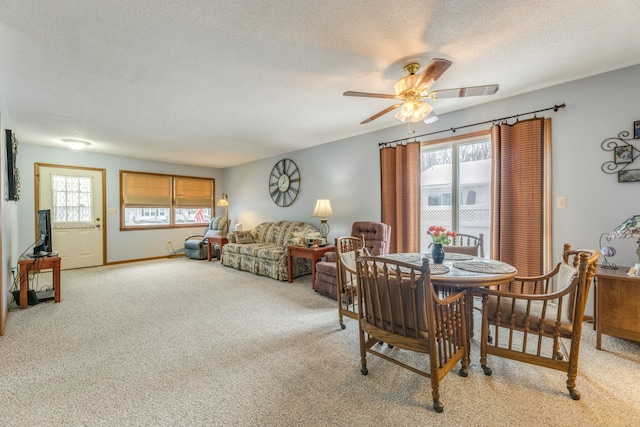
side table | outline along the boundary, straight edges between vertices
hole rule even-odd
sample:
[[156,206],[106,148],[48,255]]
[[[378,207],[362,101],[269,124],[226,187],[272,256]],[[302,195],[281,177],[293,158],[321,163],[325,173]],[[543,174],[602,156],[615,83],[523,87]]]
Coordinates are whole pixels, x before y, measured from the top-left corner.
[[211,255],[212,253],[212,245],[218,244],[220,247],[220,257],[221,255],[223,246],[228,243],[228,240],[226,236],[219,235],[221,236],[213,236],[207,237],[208,253],[208,261],[211,261],[212,257]]
[[20,308],[23,309],[27,308],[28,304],[27,298],[28,280],[29,273],[36,272],[45,269],[53,269],[54,302],[60,302],[60,271],[61,259],[58,255],[54,257],[43,257],[22,259],[18,261],[19,267],[20,291]]
[[316,289],[315,288],[316,263],[321,260],[326,253],[329,252],[335,251],[335,246],[329,245],[322,247],[288,246],[288,282],[293,283],[293,257],[299,257],[309,259],[311,260],[312,282],[312,289]]
[[598,265],[595,276],[595,317],[594,322],[596,326],[596,348],[601,350],[601,333],[616,337],[640,342],[640,277],[627,276],[628,267],[620,267],[616,270],[603,268]]

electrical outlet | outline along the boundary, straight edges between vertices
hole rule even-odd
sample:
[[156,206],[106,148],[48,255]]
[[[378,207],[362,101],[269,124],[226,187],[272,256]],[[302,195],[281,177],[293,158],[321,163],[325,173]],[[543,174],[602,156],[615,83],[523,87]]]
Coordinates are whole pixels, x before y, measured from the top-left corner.
[[117,214],[118,210],[117,208],[108,208],[107,211],[108,214]]

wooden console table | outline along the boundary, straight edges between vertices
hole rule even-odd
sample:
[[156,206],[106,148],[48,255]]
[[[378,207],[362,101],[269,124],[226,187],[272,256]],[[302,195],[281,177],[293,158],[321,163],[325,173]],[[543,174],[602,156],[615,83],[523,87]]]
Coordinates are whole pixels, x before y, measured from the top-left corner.
[[616,270],[603,268],[598,265],[595,277],[595,317],[594,322],[596,329],[596,348],[601,350],[601,333],[616,337],[640,342],[640,277],[627,276],[628,267],[620,267]]
[[207,237],[208,253],[208,261],[212,261],[212,246],[216,244],[220,245],[220,257],[222,254],[222,249],[224,245],[228,243],[228,240],[226,236],[219,235],[221,236],[213,236]]
[[315,288],[316,263],[321,260],[326,253],[329,252],[335,251],[335,246],[329,245],[322,247],[288,246],[288,282],[293,283],[293,257],[299,257],[309,259],[311,260],[312,284],[312,289],[316,289]]
[[30,273],[37,272],[44,269],[53,269],[54,302],[60,302],[60,289],[61,285],[60,280],[60,271],[61,259],[58,255],[54,257],[45,257],[21,259],[18,263],[19,265],[20,289],[20,308],[23,309],[27,308],[28,304],[27,297],[27,291],[29,284],[28,277]]

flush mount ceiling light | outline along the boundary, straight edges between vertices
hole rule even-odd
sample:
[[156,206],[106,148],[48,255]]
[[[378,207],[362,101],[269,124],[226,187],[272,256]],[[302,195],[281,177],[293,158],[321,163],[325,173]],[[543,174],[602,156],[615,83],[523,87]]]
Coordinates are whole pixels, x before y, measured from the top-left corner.
[[81,140],[73,139],[62,139],[62,140],[67,146],[75,151],[78,151],[92,144],[89,143],[89,142]]

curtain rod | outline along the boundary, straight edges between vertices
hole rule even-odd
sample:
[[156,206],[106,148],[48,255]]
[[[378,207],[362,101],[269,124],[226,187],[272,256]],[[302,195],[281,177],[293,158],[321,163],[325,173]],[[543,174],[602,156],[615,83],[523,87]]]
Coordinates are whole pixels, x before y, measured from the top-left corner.
[[379,143],[379,147],[389,144],[405,141],[410,139],[419,138],[426,136],[450,131],[455,133],[456,130],[479,125],[483,124],[499,122],[513,118],[518,118],[525,115],[534,114],[545,111],[553,110],[555,112],[566,107],[565,103],[547,108],[529,112],[514,115],[491,120],[489,120],[472,124],[455,127],[450,128],[414,136],[399,139],[387,142],[383,142]]

